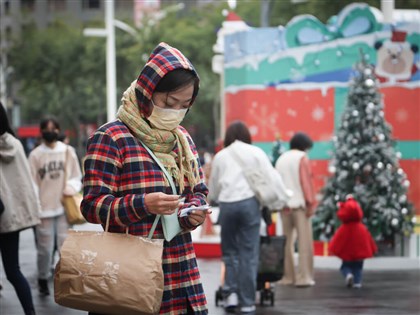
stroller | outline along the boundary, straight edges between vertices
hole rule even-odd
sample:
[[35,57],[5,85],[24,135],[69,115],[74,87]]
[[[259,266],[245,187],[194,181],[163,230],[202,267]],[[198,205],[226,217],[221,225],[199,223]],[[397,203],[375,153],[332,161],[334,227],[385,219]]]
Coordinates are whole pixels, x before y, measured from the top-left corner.
[[[257,289],[260,293],[260,305],[263,306],[265,301],[269,301],[271,306],[274,306],[274,292],[272,283],[282,279],[284,267],[284,254],[286,238],[285,236],[260,236],[260,251],[259,264],[257,278]],[[216,306],[219,306],[219,302],[223,301],[224,293],[221,285],[215,293],[215,302]],[[224,272],[224,268],[222,268],[222,273]]]
[[265,301],[269,300],[271,306],[274,306],[274,292],[272,288],[271,283],[279,281],[282,278],[284,269],[284,253],[286,240],[286,236],[260,236],[260,252],[259,265],[257,277],[257,290],[260,291],[260,305],[263,306]]

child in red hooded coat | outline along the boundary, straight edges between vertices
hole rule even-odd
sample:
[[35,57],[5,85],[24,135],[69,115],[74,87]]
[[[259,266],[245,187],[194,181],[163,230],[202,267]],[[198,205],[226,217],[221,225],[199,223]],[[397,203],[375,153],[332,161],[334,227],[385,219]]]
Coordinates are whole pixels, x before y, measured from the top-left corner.
[[346,280],[347,287],[361,288],[362,274],[364,259],[372,257],[377,251],[377,247],[371,235],[366,227],[362,222],[363,212],[357,201],[349,194],[344,202],[339,203],[339,208],[336,216],[342,221],[342,225],[338,228],[330,242],[329,249],[332,254],[342,259],[342,265],[340,269]]

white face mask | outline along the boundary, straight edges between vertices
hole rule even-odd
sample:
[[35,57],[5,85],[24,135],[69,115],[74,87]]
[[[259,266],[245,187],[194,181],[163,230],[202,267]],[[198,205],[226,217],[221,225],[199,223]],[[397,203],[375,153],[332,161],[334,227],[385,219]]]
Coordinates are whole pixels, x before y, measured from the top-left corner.
[[184,118],[188,109],[188,108],[178,110],[172,109],[162,108],[155,106],[152,99],[153,109],[152,114],[148,118],[153,127],[164,130],[172,130],[178,127]]

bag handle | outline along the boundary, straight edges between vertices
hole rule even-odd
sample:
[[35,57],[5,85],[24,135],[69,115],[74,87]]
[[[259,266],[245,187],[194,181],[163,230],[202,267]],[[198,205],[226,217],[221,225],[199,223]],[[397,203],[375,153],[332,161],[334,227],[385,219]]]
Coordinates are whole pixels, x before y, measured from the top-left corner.
[[[144,142],[139,139],[138,139],[141,144],[145,148],[161,169],[162,170],[170,185],[173,193],[175,196],[177,193],[176,188],[171,176],[169,174],[165,168],[160,161],[150,149],[149,147],[144,144]],[[148,238],[152,238],[152,236],[154,232],[161,215],[156,215],[156,217],[153,224],[148,236]]]
[[[161,216],[157,217],[156,217],[151,229],[149,233],[147,238],[151,239],[157,225],[158,221],[160,217]],[[107,216],[105,230],[105,232],[108,232],[109,230],[110,216],[111,210],[109,210]],[[127,226],[126,228],[126,235],[130,234],[129,233],[129,230]]]
[[66,147],[65,157],[64,164],[64,187],[66,186],[67,178],[67,167],[69,148],[67,144]]

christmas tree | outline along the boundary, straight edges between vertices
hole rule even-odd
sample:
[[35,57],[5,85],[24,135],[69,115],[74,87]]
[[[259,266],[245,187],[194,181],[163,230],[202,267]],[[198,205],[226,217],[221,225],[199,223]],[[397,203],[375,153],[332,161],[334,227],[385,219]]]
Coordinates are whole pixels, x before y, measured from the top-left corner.
[[345,200],[346,195],[352,194],[360,204],[364,212],[364,222],[376,240],[392,242],[396,234],[408,236],[412,231],[415,219],[412,205],[407,199],[407,191],[410,184],[403,170],[398,164],[402,154],[394,150],[394,142],[391,138],[391,126],[385,122],[381,95],[378,90],[378,84],[372,68],[362,57],[362,61],[357,64],[350,84],[347,105],[341,119],[341,125],[333,139],[334,151],[328,170],[332,174],[323,190],[323,197],[319,205],[313,221],[315,239],[329,240],[340,223],[336,216],[337,202]]

